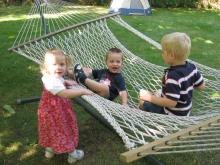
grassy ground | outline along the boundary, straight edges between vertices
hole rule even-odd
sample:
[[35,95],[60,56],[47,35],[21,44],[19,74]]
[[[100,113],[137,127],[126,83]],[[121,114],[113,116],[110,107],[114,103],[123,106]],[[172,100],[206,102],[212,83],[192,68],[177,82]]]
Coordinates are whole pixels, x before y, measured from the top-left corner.
[[[37,115],[36,117],[38,103],[34,103],[23,105],[16,105],[16,99],[32,96],[39,96],[41,93],[40,72],[36,64],[16,54],[6,51],[12,44],[24,20],[24,15],[28,12],[29,8],[12,7],[0,9],[0,75],[1,79],[0,86],[0,164],[5,165],[31,165],[35,165],[44,164],[48,165],[57,164],[66,164],[66,155],[60,155],[49,161],[44,158],[43,153],[43,149],[37,145]],[[175,9],[155,9],[151,17],[133,16],[123,18],[133,26],[159,42],[161,38],[165,33],[176,31],[182,31],[186,32],[191,36],[192,42],[192,52],[190,58],[207,65],[219,69],[220,63],[219,57],[220,43],[219,33],[220,25],[217,20],[220,20],[220,12],[208,11],[187,10]],[[123,165],[118,158],[120,153],[126,151],[120,138],[89,115],[80,107],[74,104],[74,108],[78,116],[80,135],[80,141],[79,148],[83,148],[86,154],[85,159],[77,163],[79,165],[119,165]],[[148,46],[145,42],[112,23],[110,23],[111,29],[124,45],[136,54],[147,60],[157,63],[162,63],[160,56],[160,52]],[[155,157],[167,165],[220,165],[220,151],[215,152],[193,153],[157,156]],[[11,105],[17,113],[13,114],[7,113],[2,107],[7,104]],[[135,165],[146,164],[151,165],[151,161],[143,159],[130,164]]]

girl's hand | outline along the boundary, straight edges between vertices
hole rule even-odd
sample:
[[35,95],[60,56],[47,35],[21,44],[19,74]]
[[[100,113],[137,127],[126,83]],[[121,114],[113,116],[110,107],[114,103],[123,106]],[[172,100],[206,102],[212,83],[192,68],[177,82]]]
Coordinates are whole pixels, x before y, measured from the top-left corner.
[[139,99],[142,100],[146,101],[151,102],[152,95],[149,91],[142,89],[141,88],[139,95]]
[[82,89],[82,95],[92,95],[95,94],[91,91],[87,89]]

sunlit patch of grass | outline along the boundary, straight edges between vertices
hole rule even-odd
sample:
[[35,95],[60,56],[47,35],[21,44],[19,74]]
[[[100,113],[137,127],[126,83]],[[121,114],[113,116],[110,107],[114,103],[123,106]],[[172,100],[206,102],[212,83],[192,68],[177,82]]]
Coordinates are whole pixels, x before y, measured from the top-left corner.
[[214,44],[213,41],[209,40],[205,40],[205,43],[210,44]]
[[104,13],[102,14],[107,13],[108,9],[104,7],[89,6],[85,6],[75,5],[73,6],[65,6],[66,9],[70,9],[70,8],[74,10],[81,11],[85,11],[90,12],[93,13],[91,12],[100,13]]
[[27,151],[22,154],[20,158],[20,160],[24,160],[34,155],[35,153],[36,155],[37,149],[37,145],[36,145],[34,146],[33,146],[27,149]]
[[[75,5],[77,6],[66,6],[65,8],[66,10],[61,12],[59,15],[50,14],[46,13],[44,16],[46,17],[44,18],[57,18],[61,16],[69,15],[74,14],[86,14],[90,13],[103,14],[107,14],[108,11],[107,8],[102,7],[86,6],[81,6]],[[1,16],[0,14],[0,22],[11,21],[15,21],[33,18],[38,18],[41,16],[37,13],[32,15],[28,15],[27,13],[25,14],[18,14],[20,15],[12,14],[5,15]]]
[[9,135],[9,131],[4,130],[6,131],[1,131],[0,134],[0,138],[1,138],[5,137]]
[[211,99],[216,100],[216,99],[220,99],[220,93],[218,92],[216,92],[211,95]]
[[6,17],[8,18],[2,17],[0,17],[0,22],[11,21],[15,21],[22,20],[26,19],[26,16],[24,15],[22,16],[10,15],[8,16]]
[[202,41],[207,44],[214,44],[214,42],[212,40],[206,39],[202,37],[194,37],[192,40],[192,41],[197,42]]
[[39,72],[40,74],[40,71],[39,66],[35,65],[36,66],[32,65],[29,65],[28,67],[28,71],[29,70],[33,72]]
[[196,37],[192,38],[192,41],[196,42],[197,41],[205,41],[205,39],[201,37]]
[[[23,7],[21,11],[19,8],[15,7],[8,7],[6,8],[1,8],[0,15],[0,22],[2,22],[7,21],[5,22],[12,21],[18,21],[26,19],[27,13],[30,8],[31,7]],[[14,10],[13,11],[13,12],[10,11]]]
[[15,152],[19,149],[20,146],[21,148],[22,144],[19,142],[15,142],[11,144],[7,147],[5,147],[5,148],[3,152],[5,153],[3,154],[9,155],[7,154],[11,154]]
[[8,36],[8,39],[15,39],[15,35],[11,36]]
[[9,118],[13,116],[15,114],[5,112],[4,114],[3,112],[3,117],[5,118]]

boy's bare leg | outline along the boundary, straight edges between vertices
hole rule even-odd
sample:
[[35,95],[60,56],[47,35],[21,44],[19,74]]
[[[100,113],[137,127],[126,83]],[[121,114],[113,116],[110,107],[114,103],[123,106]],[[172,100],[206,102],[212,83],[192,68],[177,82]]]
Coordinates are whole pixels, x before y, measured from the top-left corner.
[[[106,97],[110,96],[109,95],[109,89],[108,85],[107,85],[97,82],[96,81],[89,78],[87,76],[91,74],[92,73],[92,69],[88,68],[83,68],[79,65],[81,64],[76,64],[74,67],[74,73],[73,71],[76,80],[79,84],[79,82],[85,85],[91,90],[95,92],[101,96]],[[84,71],[84,69],[86,71],[86,75]]]
[[97,82],[94,80],[87,78],[85,81],[85,85],[90,89],[95,92],[101,96],[105,97],[109,96],[109,89],[108,85],[107,85]]

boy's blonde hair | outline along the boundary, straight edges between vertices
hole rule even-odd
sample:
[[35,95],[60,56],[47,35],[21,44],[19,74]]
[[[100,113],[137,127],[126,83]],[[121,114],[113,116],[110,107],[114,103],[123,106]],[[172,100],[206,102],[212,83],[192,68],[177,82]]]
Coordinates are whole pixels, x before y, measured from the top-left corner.
[[188,57],[190,53],[191,47],[191,42],[190,38],[186,33],[178,32],[173,32],[175,33],[171,33],[164,36],[161,41],[162,50],[167,52],[168,53],[173,53],[176,57],[177,59],[182,60],[186,60]]
[[52,55],[55,56],[63,56],[65,57],[65,61],[66,63],[67,69],[72,66],[72,64],[73,62],[71,57],[66,55],[62,50],[55,48],[51,49],[48,49],[45,54],[44,58],[40,65],[40,69],[42,74],[45,74],[49,71],[47,71],[46,59],[47,58]]
[[122,51],[118,48],[114,47],[116,48],[111,48],[107,51],[105,60],[107,61],[110,54],[114,53],[118,53],[122,55],[122,62],[123,60],[123,56]]

